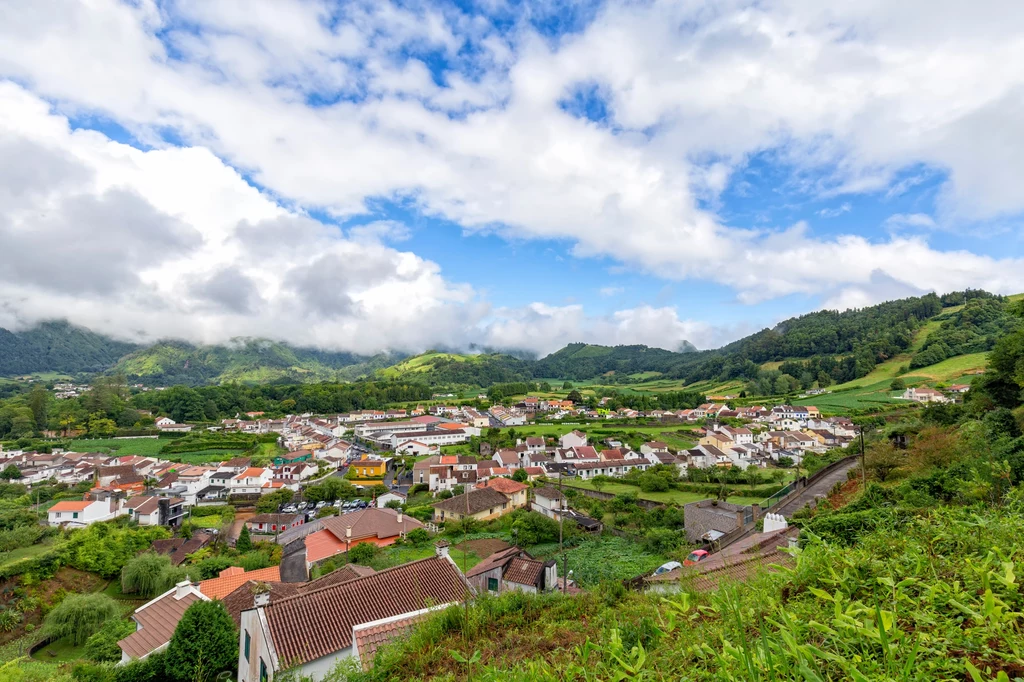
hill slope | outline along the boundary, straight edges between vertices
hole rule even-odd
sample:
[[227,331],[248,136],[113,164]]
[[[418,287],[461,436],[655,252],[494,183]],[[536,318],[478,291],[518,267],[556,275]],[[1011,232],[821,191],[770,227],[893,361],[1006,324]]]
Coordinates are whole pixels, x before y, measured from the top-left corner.
[[71,374],[101,372],[113,365],[120,357],[137,349],[137,345],[118,341],[63,321],[46,321],[27,331],[15,332],[0,328],[0,376],[10,376],[42,372],[54,372]]
[[233,381],[251,383],[301,383],[315,381],[353,380],[368,375],[378,368],[394,362],[395,356],[381,355],[370,358],[343,352],[335,352],[293,347],[287,344],[261,339],[240,339],[228,346],[195,346],[184,342],[172,341],[162,342],[134,352],[120,359],[109,371],[124,374],[128,379],[163,385],[180,384],[195,385]]
[[516,382],[530,379],[533,375],[534,362],[499,353],[463,354],[429,351],[425,353],[407,358],[396,364],[377,371],[378,376],[389,379],[405,379],[435,385],[461,384],[465,385],[486,386],[496,383]]

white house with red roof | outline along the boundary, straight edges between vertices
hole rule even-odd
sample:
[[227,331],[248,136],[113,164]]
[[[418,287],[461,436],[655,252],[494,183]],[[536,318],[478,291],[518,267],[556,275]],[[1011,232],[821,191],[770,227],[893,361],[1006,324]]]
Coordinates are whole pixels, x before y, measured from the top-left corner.
[[111,519],[115,516],[116,503],[109,499],[107,500],[81,500],[77,501],[69,500],[61,501],[52,506],[48,511],[48,522],[51,527],[64,526],[72,528],[84,527],[98,521],[103,521]]
[[560,446],[564,449],[587,446],[588,442],[587,438],[587,434],[578,430],[574,430],[566,434],[562,435],[559,439]]
[[272,491],[269,487],[265,488],[273,479],[273,473],[271,469],[256,467],[249,467],[241,473],[237,475],[229,481],[229,492],[233,494],[259,493]]

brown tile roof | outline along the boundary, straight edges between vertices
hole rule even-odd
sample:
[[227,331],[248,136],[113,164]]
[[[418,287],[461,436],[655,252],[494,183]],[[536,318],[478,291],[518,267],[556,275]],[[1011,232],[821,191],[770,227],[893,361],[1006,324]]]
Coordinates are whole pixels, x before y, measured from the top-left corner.
[[543,497],[549,500],[555,500],[564,498],[564,495],[555,488],[551,486],[543,486],[534,489],[533,493],[535,497]]
[[209,598],[223,598],[235,590],[241,585],[249,581],[280,582],[280,566],[273,566],[268,568],[246,571],[240,567],[231,567],[222,571],[217,578],[202,581],[198,584],[200,591]]
[[205,533],[194,533],[191,538],[184,542],[175,550],[171,556],[171,564],[177,566],[185,561],[188,555],[204,547],[213,540],[213,535]]
[[467,495],[468,503],[469,514],[475,514],[494,507],[498,507],[509,502],[509,498],[499,491],[493,488],[478,488],[463,494],[432,504],[433,507],[449,513],[466,514],[467,510]]
[[503,574],[503,580],[514,583],[524,585],[539,586],[540,581],[544,568],[544,562],[533,559],[519,557],[515,557],[508,564]]
[[399,513],[392,509],[371,507],[360,511],[322,519],[324,527],[340,540],[346,540],[346,529],[351,529],[351,539],[363,538],[372,536],[381,539],[391,538],[424,527],[422,523],[403,513],[399,522]]
[[175,588],[137,609],[132,617],[142,628],[118,642],[119,647],[132,658],[141,658],[169,642],[180,619],[189,606],[202,598],[192,590],[179,600]]
[[354,629],[355,641],[355,651],[364,670],[372,668],[377,650],[380,646],[396,638],[405,634],[416,624],[426,618],[429,614],[424,613],[402,618],[394,619],[380,624],[365,626],[358,626]]
[[171,555],[186,542],[183,538],[170,538],[168,539],[161,539],[153,541],[150,548],[153,552],[163,555]]
[[503,566],[513,558],[519,555],[522,551],[517,547],[514,546],[494,553],[480,562],[475,566],[466,572],[466,577],[473,577],[489,571],[499,566]]
[[[237,627],[241,624],[241,612],[254,607],[254,588],[260,581],[250,580],[244,583],[222,598],[223,604]],[[270,603],[297,595],[302,591],[303,583],[264,582],[270,589]]]
[[98,469],[98,475],[101,477],[120,477],[134,474],[135,472],[134,468],[130,465],[122,465],[118,466],[100,466]]
[[154,496],[137,496],[130,499],[126,504],[126,508],[133,509],[139,514],[150,514],[158,509],[158,498]]
[[527,437],[525,441],[528,446],[545,446],[545,439],[542,437]]
[[528,485],[506,478],[490,478],[479,485],[482,487],[491,488],[507,495],[512,495],[527,489]]
[[461,574],[450,560],[438,557],[431,557],[382,571],[369,576],[314,590],[270,604],[264,609],[274,646],[280,660],[299,665],[351,646],[354,626],[462,600],[466,595],[468,588]]
[[347,564],[339,568],[304,585],[306,589],[318,589],[329,586],[339,584],[352,580],[372,575],[376,572],[374,568],[352,564]]
[[244,467],[248,468],[251,463],[252,459],[251,457],[235,457],[225,462],[222,466],[231,467]]
[[289,526],[297,520],[305,516],[300,514],[280,513],[264,513],[255,515],[246,520],[245,523],[251,526],[259,524],[284,525]]

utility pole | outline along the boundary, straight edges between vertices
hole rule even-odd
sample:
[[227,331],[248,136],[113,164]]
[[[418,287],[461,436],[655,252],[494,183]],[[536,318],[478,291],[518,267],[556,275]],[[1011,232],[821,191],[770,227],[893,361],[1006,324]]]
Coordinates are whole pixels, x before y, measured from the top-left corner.
[[563,581],[562,588],[563,596],[567,591],[567,582],[568,578],[567,565],[567,553],[564,552],[563,541],[563,530],[564,516],[567,506],[565,502],[563,491],[563,477],[564,471],[559,471],[559,552],[562,556],[563,562],[563,573],[562,577]]
[[864,432],[864,426],[862,425],[859,429],[860,433],[861,455],[862,484],[865,491],[867,486],[866,468],[865,457]]

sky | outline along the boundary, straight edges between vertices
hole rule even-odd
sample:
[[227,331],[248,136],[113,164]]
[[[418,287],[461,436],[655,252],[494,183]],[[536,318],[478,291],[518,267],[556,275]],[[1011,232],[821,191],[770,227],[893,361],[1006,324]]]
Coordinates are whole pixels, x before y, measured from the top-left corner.
[[852,309],[896,298],[972,287],[1005,294],[1024,292],[1024,3],[1010,0],[811,1],[370,0],[8,0],[0,4],[0,326],[13,330],[58,317],[127,340],[179,338],[205,344],[252,336],[362,353],[448,349],[521,349],[544,355],[570,342],[711,348],[814,309]]

